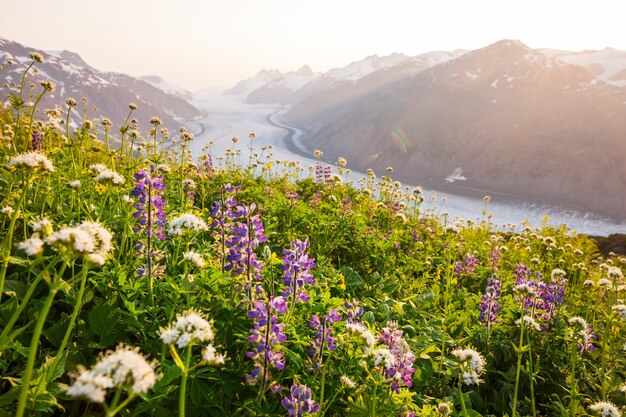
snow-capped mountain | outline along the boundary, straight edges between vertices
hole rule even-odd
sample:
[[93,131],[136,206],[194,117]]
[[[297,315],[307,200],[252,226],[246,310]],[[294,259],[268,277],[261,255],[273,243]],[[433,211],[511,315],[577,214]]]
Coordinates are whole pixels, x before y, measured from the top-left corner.
[[[528,47],[518,41],[505,40],[483,48],[457,55],[434,65],[425,64],[421,69],[406,61],[387,69],[373,72],[355,82],[344,82],[340,88],[309,94],[294,105],[284,117],[291,125],[306,129],[306,140],[311,148],[321,149],[330,157],[345,156],[355,168],[382,171],[388,166],[394,166],[394,176],[411,183],[418,183],[442,189],[461,186],[482,190],[477,193],[499,192],[573,205],[620,219],[626,218],[626,165],[622,162],[626,151],[626,89],[601,80],[584,67],[571,64]],[[449,184],[445,182],[455,171],[466,179]]]
[[577,52],[547,49],[539,49],[541,53],[567,63],[584,67],[592,73],[597,78],[611,84],[619,86],[626,86],[626,52],[608,47],[601,50],[597,50]]
[[77,116],[82,117],[83,110],[89,118],[108,117],[116,124],[121,124],[129,113],[128,103],[137,103],[138,109],[132,114],[145,126],[153,115],[161,118],[165,125],[172,128],[178,127],[180,119],[189,120],[201,116],[201,112],[180,96],[168,92],[162,87],[156,88],[152,83],[120,73],[100,71],[90,66],[77,54],[67,51],[43,51],[26,47],[16,42],[0,38],[0,66],[4,67],[0,73],[0,96],[4,99],[17,90],[25,69],[33,60],[29,57],[31,52],[37,52],[43,56],[45,62],[36,64],[27,75],[25,97],[30,93],[36,94],[40,91],[39,80],[49,80],[55,83],[56,91],[45,94],[38,108],[41,110],[59,105],[65,106],[64,99],[72,97],[80,103],[74,110]]
[[246,97],[246,101],[251,104],[258,103],[269,103],[280,102],[287,96],[307,84],[321,74],[314,73],[309,66],[305,65],[298,70],[285,73],[275,69],[260,71],[255,77],[244,80],[224,92],[225,95],[234,95]]
[[179,97],[187,101],[191,102],[193,99],[193,95],[190,91],[186,90],[179,86],[162,78],[162,77],[156,75],[140,76],[139,79],[140,79],[165,92]]

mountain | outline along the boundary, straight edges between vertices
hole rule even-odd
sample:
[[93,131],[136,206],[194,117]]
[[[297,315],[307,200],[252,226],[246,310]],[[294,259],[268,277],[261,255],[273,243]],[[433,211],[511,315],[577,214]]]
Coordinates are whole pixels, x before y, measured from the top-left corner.
[[611,48],[605,48],[601,50],[597,50],[577,52],[547,49],[540,49],[539,51],[548,56],[556,58],[561,61],[575,65],[582,66],[589,70],[595,77],[608,83],[619,86],[626,86],[626,51],[623,51]]
[[311,68],[306,65],[295,71],[283,73],[277,69],[260,71],[255,77],[244,80],[238,83],[233,87],[225,91],[223,94],[228,95],[244,96],[247,103],[251,104],[264,103],[275,103],[280,102],[292,93],[308,83],[320,75],[320,74],[312,72]]
[[165,92],[179,97],[187,101],[191,102],[193,99],[193,94],[189,91],[182,88],[166,80],[159,76],[155,75],[151,75],[147,76],[142,76],[138,78],[144,81],[161,90]]
[[[43,51],[26,47],[16,42],[0,38],[0,65],[4,68],[0,73],[0,83],[3,87],[1,91],[2,97],[7,97],[10,91],[16,91],[25,69],[33,60],[28,56],[32,52],[38,52],[44,57],[44,63],[35,64],[37,74],[31,69],[28,74],[26,85],[26,95],[32,82],[34,86],[33,93],[38,93],[41,88],[38,83],[41,79],[55,82],[56,90],[46,94],[38,107],[40,109],[53,108],[57,105],[65,106],[64,100],[69,97],[75,98],[80,103],[74,110],[77,116],[82,116],[83,109],[80,104],[83,98],[88,101],[84,109],[89,117],[108,117],[116,124],[122,124],[129,111],[128,104],[132,102],[138,105],[138,109],[132,114],[146,127],[151,116],[158,116],[169,128],[177,128],[181,120],[191,120],[203,114],[179,94],[175,94],[162,87],[155,87],[155,84],[164,84],[164,80],[149,78],[150,82],[124,74],[112,72],[102,72],[90,66],[77,54],[67,51]],[[92,106],[97,106],[98,111],[94,112]],[[13,65],[6,65],[7,61],[12,61]]]
[[529,48],[518,41],[504,40],[483,48],[443,59],[440,63],[416,65],[414,60],[406,60],[383,71],[374,71],[352,84],[344,83],[339,90],[305,96],[291,108],[285,118],[290,124],[306,129],[306,141],[310,147],[322,149],[329,157],[345,156],[353,167],[361,169],[372,168],[381,173],[388,166],[394,167],[394,177],[412,183],[451,188],[483,194],[504,193],[528,199],[561,203],[607,215],[620,220],[626,219],[626,165],[623,160],[626,150],[626,89],[600,79],[586,67],[572,64]]

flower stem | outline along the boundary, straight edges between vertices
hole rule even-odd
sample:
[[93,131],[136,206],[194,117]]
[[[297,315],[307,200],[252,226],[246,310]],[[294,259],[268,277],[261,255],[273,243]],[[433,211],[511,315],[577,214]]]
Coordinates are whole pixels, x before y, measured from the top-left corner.
[[192,347],[190,343],[186,349],[186,354],[185,358],[184,369],[182,369],[182,373],[180,390],[179,401],[179,417],[185,417],[185,408],[186,396],[187,382],[189,369],[189,365],[191,357],[191,349]]
[[576,398],[578,394],[577,390],[576,377],[576,372],[577,352],[576,348],[577,344],[576,340],[572,340],[571,357],[571,364],[572,362],[571,371],[571,375],[570,398],[570,416],[575,416],[577,407]]
[[50,382],[60,361],[70,337],[76,321],[76,319],[82,307],[82,301],[89,268],[86,264],[83,264],[80,279],[80,286],[73,311],[63,339],[54,360],[52,365],[49,369],[46,376],[46,381]]
[[11,217],[7,235],[3,241],[1,258],[2,262],[0,266],[0,301],[2,297],[5,279],[10,257],[12,242],[15,225],[20,209],[23,205],[28,187],[27,181],[22,181],[22,191],[18,205],[15,207]]
[[517,352],[517,361],[515,382],[513,403],[512,404],[512,417],[515,417],[517,414],[517,409],[516,411],[517,404],[519,385],[520,378],[521,364],[523,353],[522,353],[524,333],[524,327],[525,323],[524,321],[523,304],[522,307],[522,315],[520,319],[520,337]]
[[39,315],[33,335],[32,335],[26,367],[22,380],[22,384],[19,399],[18,406],[15,417],[23,417],[26,407],[26,403],[28,398],[28,394],[33,373],[34,364],[37,354],[37,349],[39,341],[48,313],[58,290],[55,284],[53,284],[42,308]]
[[468,414],[466,406],[464,399],[462,388],[462,380],[459,376],[458,385],[458,391],[464,417],[468,417]]

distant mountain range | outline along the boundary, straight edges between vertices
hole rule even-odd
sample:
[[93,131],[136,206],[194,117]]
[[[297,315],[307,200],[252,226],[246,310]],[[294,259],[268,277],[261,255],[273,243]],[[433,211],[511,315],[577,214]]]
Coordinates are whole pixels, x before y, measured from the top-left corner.
[[[372,168],[379,172],[392,165],[394,176],[409,183],[429,185],[437,189],[485,194],[502,193],[520,198],[564,204],[625,220],[626,216],[626,52],[608,48],[600,51],[571,52],[544,49],[534,50],[517,41],[504,40],[478,50],[429,53],[413,57],[397,54],[386,57],[372,57],[320,75],[311,74],[311,81],[296,89],[282,88],[281,95],[265,96],[266,101],[275,100],[291,107],[285,117],[287,123],[305,129],[307,146],[322,149],[329,157],[345,156],[353,168]],[[286,73],[264,85],[246,81],[254,90],[244,92],[257,102],[269,85],[286,85],[292,74]]]
[[[420,184],[445,191],[471,193],[477,196],[499,192],[523,199],[570,205],[626,221],[626,52],[608,48],[602,50],[577,52],[546,49],[532,49],[516,40],[504,40],[480,49],[430,52],[416,56],[397,54],[382,57],[374,56],[323,73],[315,72],[306,65],[295,71],[263,70],[254,77],[242,81],[222,93],[250,104],[274,104],[288,108],[284,121],[303,130],[307,147],[322,149],[328,158],[346,157],[351,167],[363,170],[370,168],[381,173],[390,165],[394,168],[394,177],[409,183]],[[37,65],[40,74],[30,76],[29,80],[51,79],[58,87],[40,107],[53,106],[67,97],[88,98],[87,110],[96,105],[100,114],[121,123],[127,114],[126,104],[133,101],[140,106],[135,116],[143,121],[157,115],[172,127],[203,114],[191,104],[194,95],[157,76],[137,78],[122,74],[95,70],[74,53],[37,51],[45,57],[46,63]],[[32,49],[0,38],[0,66],[10,59],[15,63],[0,71],[3,97],[18,83]]]
[[[18,43],[0,38],[0,65],[4,66],[0,74],[0,98],[4,99],[10,91],[15,91],[20,82],[25,68],[33,60],[28,56],[32,52],[38,52],[43,56],[45,62],[36,65],[37,74],[29,72],[26,85],[28,91],[30,83],[34,83],[37,92],[41,89],[38,80],[52,80],[56,85],[56,91],[45,95],[38,109],[53,108],[57,105],[64,105],[64,100],[69,97],[76,99],[79,104],[74,110],[78,116],[83,114],[82,99],[87,99],[87,104],[84,110],[89,117],[108,117],[116,124],[121,124],[127,116],[129,110],[127,105],[132,102],[138,105],[138,109],[132,115],[147,126],[150,117],[155,116],[161,118],[165,125],[172,128],[177,128],[182,120],[189,120],[202,116],[203,113],[188,102],[193,97],[190,93],[168,83],[159,77],[151,76],[140,78],[113,72],[102,72],[88,65],[78,54],[67,51],[44,51],[26,47]],[[12,61],[13,65],[6,65],[7,61]],[[98,108],[97,112],[92,111],[94,106]]]

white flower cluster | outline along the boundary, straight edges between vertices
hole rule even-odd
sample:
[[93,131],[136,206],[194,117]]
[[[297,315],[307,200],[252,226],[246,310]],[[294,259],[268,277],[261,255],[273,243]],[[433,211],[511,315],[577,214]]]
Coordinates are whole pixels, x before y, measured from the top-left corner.
[[609,402],[597,402],[589,406],[589,410],[595,412],[599,412],[602,417],[621,417],[621,413],[615,405]]
[[485,359],[480,353],[470,348],[464,349],[457,349],[451,352],[458,359],[461,364],[463,383],[467,385],[478,384],[482,381],[478,378],[484,372]]
[[[526,328],[539,332],[541,331],[541,327],[533,317],[526,315],[523,318],[524,324]],[[521,320],[519,319],[515,321],[516,325],[520,326],[521,324]]]
[[50,235],[53,231],[53,227],[51,221],[47,218],[43,218],[39,219],[32,222],[31,225],[33,231],[41,233],[46,236]]
[[608,268],[607,273],[608,276],[613,279],[619,279],[623,278],[623,274],[620,268],[618,267],[612,266]]
[[201,269],[205,267],[205,263],[203,258],[202,255],[196,252],[192,251],[188,251],[183,254],[183,258],[187,261],[192,263],[197,267]]
[[192,344],[200,342],[207,343],[202,352],[202,362],[211,365],[220,365],[224,364],[226,357],[224,354],[220,354],[210,342],[214,338],[214,334],[208,321],[200,314],[200,313],[190,310],[178,315],[176,321],[167,328],[161,328],[160,333],[160,340],[167,345],[171,345],[175,344],[179,349],[183,349]]
[[39,170],[43,172],[49,171],[51,172],[55,171],[54,167],[51,161],[44,155],[40,153],[34,152],[22,154],[16,156],[11,159],[8,165],[13,166],[17,168],[27,168],[35,170]]
[[557,278],[564,277],[566,276],[566,272],[564,270],[560,269],[553,269],[551,273],[551,278],[553,279]]
[[195,215],[191,213],[185,213],[171,220],[168,226],[167,233],[170,235],[182,235],[185,229],[190,230],[196,231],[196,232],[209,230],[205,221]]
[[387,369],[394,367],[395,363],[395,357],[393,353],[387,348],[380,348],[371,352],[374,357],[374,365],[378,366],[382,363],[384,363],[384,367]]
[[98,223],[89,221],[85,221],[79,225],[74,227],[65,226],[45,238],[45,242],[59,252],[70,253],[81,255],[85,255],[90,262],[97,266],[102,266],[105,262],[107,256],[112,249],[112,234]]
[[67,393],[73,397],[82,397],[94,402],[103,403],[105,399],[106,390],[110,388],[124,387],[136,394],[146,393],[156,382],[158,378],[155,369],[155,364],[148,362],[144,356],[138,352],[138,348],[131,348],[121,345],[114,351],[110,351],[101,357],[97,364],[89,370],[82,368],[73,384],[67,388]]
[[32,257],[37,256],[43,252],[44,241],[40,238],[38,233],[35,233],[28,239],[22,242],[18,243],[17,248],[25,252],[27,256]]
[[209,322],[199,313],[191,310],[178,315],[176,321],[167,328],[160,329],[160,338],[166,345],[175,344],[180,349],[185,348],[188,344],[198,342],[209,342],[215,337]]
[[367,345],[366,349],[364,349],[364,354],[368,356],[376,344],[376,338],[369,329],[362,324],[358,323],[347,323],[345,326],[347,330],[351,333],[356,333],[360,335],[365,341]]
[[601,278],[598,282],[598,286],[605,287],[610,287],[612,286],[612,282],[609,280],[605,278]]
[[225,363],[226,355],[218,353],[214,346],[209,343],[203,351],[202,357],[204,362],[210,365],[222,365]]
[[616,310],[618,313],[621,319],[626,320],[626,305],[622,304],[618,304],[618,305],[613,306],[613,310]]
[[535,292],[533,288],[528,284],[526,283],[522,283],[524,284],[519,284],[517,285],[513,288],[514,292],[523,296],[528,295],[533,295]]
[[577,325],[583,328],[587,328],[587,324],[586,320],[578,316],[574,316],[568,320],[568,323],[573,326]]
[[97,173],[97,175],[94,180],[98,182],[109,181],[115,185],[122,185],[125,183],[125,179],[120,175],[116,172],[108,168],[102,164],[94,164],[90,166],[90,169]]
[[356,385],[348,376],[344,375],[340,378],[341,385],[345,388],[354,388]]

